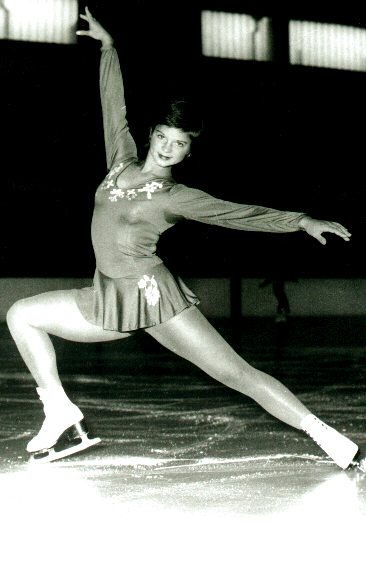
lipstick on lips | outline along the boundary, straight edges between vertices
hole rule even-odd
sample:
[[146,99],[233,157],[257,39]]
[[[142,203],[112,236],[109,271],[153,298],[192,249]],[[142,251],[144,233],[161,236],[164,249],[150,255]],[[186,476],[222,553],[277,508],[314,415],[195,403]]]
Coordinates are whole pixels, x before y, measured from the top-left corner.
[[171,158],[170,156],[166,156],[160,153],[158,153],[159,158],[163,160],[164,161],[166,161],[170,159]]

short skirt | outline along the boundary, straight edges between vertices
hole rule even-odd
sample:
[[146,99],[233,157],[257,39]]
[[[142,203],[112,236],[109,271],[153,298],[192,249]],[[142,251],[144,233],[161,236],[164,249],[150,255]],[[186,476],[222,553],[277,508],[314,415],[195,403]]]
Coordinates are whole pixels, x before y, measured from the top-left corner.
[[106,330],[122,332],[129,332],[154,326],[167,321],[187,308],[199,304],[199,299],[184,283],[180,278],[172,275],[163,263],[147,270],[135,278],[110,278],[106,276],[97,269],[93,281],[93,286],[81,289],[75,289],[76,303],[83,317],[90,323]]

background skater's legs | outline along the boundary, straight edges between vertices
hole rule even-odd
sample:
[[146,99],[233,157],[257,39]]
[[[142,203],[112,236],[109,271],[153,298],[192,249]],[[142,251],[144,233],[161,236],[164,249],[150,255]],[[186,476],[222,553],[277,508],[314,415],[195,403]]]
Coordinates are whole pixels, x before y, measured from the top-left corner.
[[277,300],[277,316],[274,322],[279,323],[286,322],[287,318],[290,313],[290,309],[288,299],[285,290],[285,280],[281,278],[273,279],[273,292]]
[[195,364],[208,374],[219,381],[253,399],[273,416],[298,429],[305,430],[341,467],[346,468],[352,461],[358,450],[358,446],[333,429],[324,424],[311,413],[292,392],[276,379],[252,367],[239,356],[196,308],[189,308],[169,321],[145,330],[158,341],[173,352]]
[[45,420],[38,435],[30,441],[27,447],[28,452],[35,452],[53,447],[61,435],[70,427],[75,436],[85,435],[87,431],[82,412],[68,398],[62,387],[57,368],[55,351],[49,333],[70,340],[80,342],[99,342],[125,338],[130,334],[107,331],[88,323],[81,314],[75,302],[74,291],[55,291],[39,295],[19,301],[12,306],[7,315],[8,326],[21,355],[38,385],[37,391],[44,406]]

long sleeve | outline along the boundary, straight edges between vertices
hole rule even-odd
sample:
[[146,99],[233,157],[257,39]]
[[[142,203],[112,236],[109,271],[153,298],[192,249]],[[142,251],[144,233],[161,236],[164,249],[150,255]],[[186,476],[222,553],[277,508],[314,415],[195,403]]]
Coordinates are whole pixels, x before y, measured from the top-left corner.
[[271,232],[286,233],[300,230],[299,221],[304,215],[304,213],[281,211],[259,206],[234,203],[215,198],[200,190],[189,188],[183,185],[176,185],[171,191],[169,205],[169,211],[175,216],[210,224],[235,229],[251,231]]
[[126,111],[123,82],[118,56],[116,50],[112,46],[101,49],[102,53],[100,63],[100,92],[103,115],[104,134],[106,151],[107,165],[108,171],[113,166],[115,162],[124,160],[131,157],[136,158],[137,152],[135,143],[129,131],[128,124],[126,118]]

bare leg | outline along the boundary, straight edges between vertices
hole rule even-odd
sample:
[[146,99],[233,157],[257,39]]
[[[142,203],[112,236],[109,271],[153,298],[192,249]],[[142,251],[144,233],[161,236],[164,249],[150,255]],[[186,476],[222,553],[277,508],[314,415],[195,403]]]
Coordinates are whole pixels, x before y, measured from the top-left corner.
[[275,417],[296,428],[303,430],[316,441],[319,446],[343,469],[347,468],[356,456],[358,448],[356,444],[343,435],[322,422],[316,417],[282,384],[272,377],[252,367],[241,358],[219,334],[196,308],[191,308],[183,312],[166,323],[146,330],[157,340],[172,351],[195,364],[211,376],[232,388],[252,398],[267,411]]
[[17,302],[8,312],[8,325],[17,346],[25,362],[38,385],[37,391],[44,406],[45,419],[40,432],[27,444],[27,452],[36,453],[41,450],[48,450],[47,461],[70,454],[70,450],[58,451],[51,450],[61,435],[67,431],[73,438],[81,438],[81,442],[75,446],[75,450],[82,449],[96,443],[98,439],[91,440],[87,439],[87,428],[83,414],[77,406],[71,402],[62,387],[57,369],[55,352],[49,334],[53,334],[66,339],[82,342],[98,342],[119,339],[129,335],[105,331],[86,322],[77,307],[74,297],[74,291],[56,291],[43,294]]
[[162,344],[180,356],[195,364],[208,374],[226,385],[252,398],[268,412],[279,419],[296,428],[300,429],[302,420],[311,413],[284,385],[272,377],[252,367],[239,356],[196,308],[191,308],[176,316],[170,321],[145,330]]
[[7,319],[9,328],[20,353],[39,387],[43,389],[61,385],[57,369],[54,347],[48,334],[55,335],[65,339],[80,342],[99,342],[120,339],[129,335],[128,333],[121,333],[106,331],[90,324],[83,318],[76,304],[73,291],[53,291],[19,301],[12,306],[8,313]]

